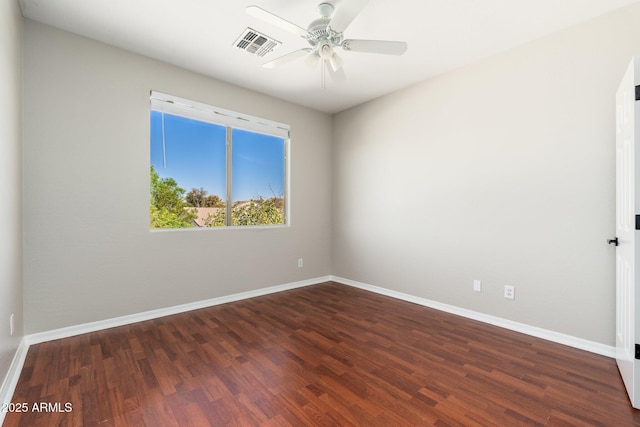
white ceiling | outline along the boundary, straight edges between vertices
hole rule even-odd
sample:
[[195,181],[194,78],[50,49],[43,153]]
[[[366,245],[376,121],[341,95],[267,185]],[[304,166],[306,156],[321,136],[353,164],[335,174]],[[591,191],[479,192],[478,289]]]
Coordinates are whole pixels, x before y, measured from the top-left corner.
[[[303,27],[318,17],[316,7],[321,0],[19,0],[25,17],[219,79],[322,111],[333,113],[500,52],[632,3],[636,0],[371,0],[344,33],[346,38],[408,41],[408,51],[401,57],[354,52],[337,51],[343,59],[347,80],[340,82],[327,81],[326,90],[320,89],[320,68],[309,70],[302,59],[274,69],[263,69],[261,64],[295,50],[308,47],[306,40],[245,14],[245,7],[254,4]],[[261,58],[235,48],[233,43],[248,26],[284,43],[277,50]],[[333,3],[339,12],[340,3],[353,0],[323,0]]]

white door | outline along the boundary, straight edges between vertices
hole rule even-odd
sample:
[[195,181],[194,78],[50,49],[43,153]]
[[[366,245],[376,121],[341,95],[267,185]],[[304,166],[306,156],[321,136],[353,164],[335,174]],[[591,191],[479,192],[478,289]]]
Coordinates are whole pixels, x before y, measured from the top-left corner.
[[636,101],[636,86],[640,85],[640,57],[632,59],[616,95],[616,240],[609,243],[617,243],[616,252],[616,357],[618,366],[632,404],[635,408],[640,408],[640,360],[636,360],[636,343],[640,343],[639,337],[640,329],[635,327],[637,309],[636,296],[640,297],[639,285],[640,281],[640,249],[636,227],[636,214],[640,214],[640,173],[636,176],[636,166],[640,164],[640,150],[636,138],[640,137],[640,132],[636,132],[636,125],[640,123],[640,101]]

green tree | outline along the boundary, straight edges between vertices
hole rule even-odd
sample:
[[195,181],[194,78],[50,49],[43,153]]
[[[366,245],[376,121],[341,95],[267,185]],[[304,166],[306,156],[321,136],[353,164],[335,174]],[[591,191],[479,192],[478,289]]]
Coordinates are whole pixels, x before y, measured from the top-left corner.
[[196,207],[223,207],[226,205],[219,196],[215,195],[208,195],[208,191],[201,187],[200,189],[193,188],[186,194],[185,199],[187,203],[191,206]]
[[185,199],[187,203],[191,206],[196,207],[204,207],[204,201],[208,191],[201,187],[200,189],[193,188],[186,194]]
[[[257,225],[273,225],[284,224],[284,202],[282,198],[272,197],[267,200],[260,196],[256,199],[252,199],[245,202],[236,202],[232,208],[232,225],[236,226]],[[224,226],[226,213],[223,209],[209,217],[208,226]]]
[[205,222],[206,226],[211,227],[216,227],[225,226],[226,224],[226,209],[221,209],[216,212],[217,213],[211,214],[210,214]]
[[177,183],[173,178],[160,178],[152,165],[150,171],[150,222],[151,228],[185,228],[193,226],[193,221],[197,216],[193,209],[188,209],[183,197],[185,192]]
[[284,224],[284,219],[283,211],[278,206],[278,198],[273,198],[265,199],[261,196],[257,199],[252,199],[245,203],[241,203],[232,210],[232,215],[233,225],[267,225]]
[[204,207],[215,207],[220,208],[225,207],[225,203],[219,196],[215,195],[209,195],[204,198]]

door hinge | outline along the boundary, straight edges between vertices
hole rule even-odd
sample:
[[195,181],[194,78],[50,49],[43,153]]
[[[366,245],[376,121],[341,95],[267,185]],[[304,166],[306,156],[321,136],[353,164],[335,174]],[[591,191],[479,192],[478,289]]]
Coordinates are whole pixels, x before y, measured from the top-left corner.
[[640,84],[639,86],[635,86],[635,100],[638,101],[640,100]]
[[636,230],[640,230],[640,215],[636,215],[635,218],[635,228]]
[[635,359],[640,359],[640,344],[635,344]]

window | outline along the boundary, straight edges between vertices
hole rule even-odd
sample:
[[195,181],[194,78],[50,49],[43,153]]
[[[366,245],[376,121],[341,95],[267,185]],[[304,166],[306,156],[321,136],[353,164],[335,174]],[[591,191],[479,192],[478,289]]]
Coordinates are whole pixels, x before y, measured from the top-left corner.
[[290,126],[283,124],[182,99],[153,91],[151,95],[150,130],[150,229],[240,226],[274,226],[287,224],[287,154]]

